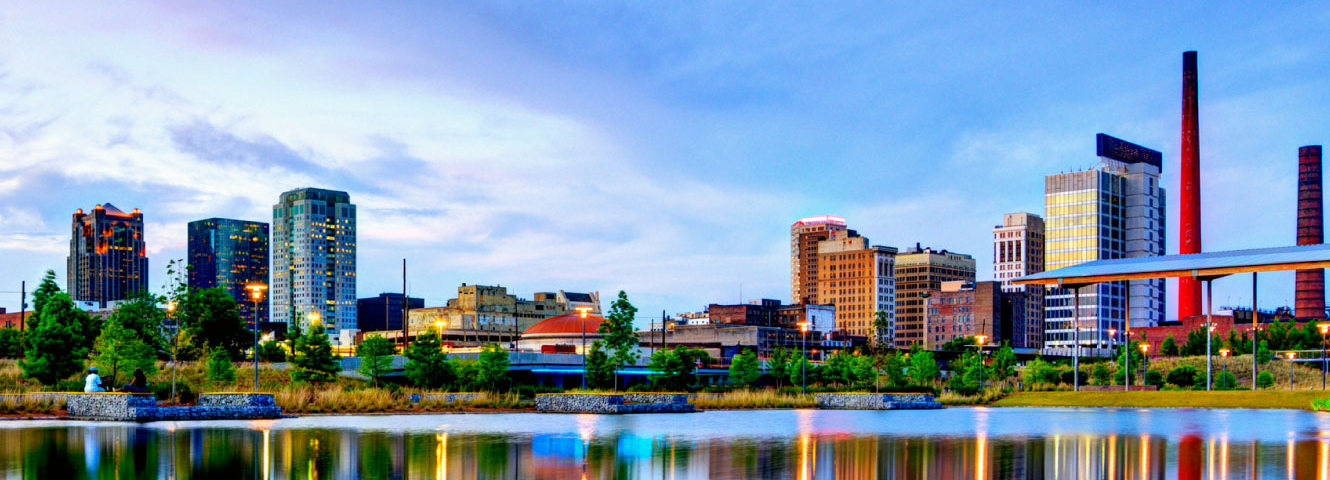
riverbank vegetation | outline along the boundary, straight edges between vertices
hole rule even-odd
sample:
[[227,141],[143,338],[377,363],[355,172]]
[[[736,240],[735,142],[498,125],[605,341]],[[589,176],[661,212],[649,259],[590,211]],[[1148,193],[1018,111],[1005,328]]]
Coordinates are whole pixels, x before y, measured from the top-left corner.
[[990,405],[998,407],[1106,407],[1129,408],[1246,408],[1269,409],[1312,409],[1312,402],[1327,395],[1321,391],[1210,391],[1192,391],[1167,390],[1163,391],[1099,391],[1017,392],[995,401]]

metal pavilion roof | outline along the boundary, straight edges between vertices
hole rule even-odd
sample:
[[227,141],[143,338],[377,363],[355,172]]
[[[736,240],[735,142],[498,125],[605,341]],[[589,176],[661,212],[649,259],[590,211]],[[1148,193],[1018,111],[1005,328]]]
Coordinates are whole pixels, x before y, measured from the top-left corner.
[[1011,281],[1017,284],[1068,285],[1081,285],[1113,281],[1176,277],[1217,277],[1238,273],[1330,268],[1330,244],[1225,251],[1180,255],[1170,255],[1093,261],[1017,278]]

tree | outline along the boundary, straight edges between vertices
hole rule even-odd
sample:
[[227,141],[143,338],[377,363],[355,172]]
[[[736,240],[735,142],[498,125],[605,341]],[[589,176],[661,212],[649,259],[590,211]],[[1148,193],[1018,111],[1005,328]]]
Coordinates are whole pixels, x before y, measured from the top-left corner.
[[912,383],[919,385],[930,385],[940,376],[940,369],[934,359],[932,352],[926,351],[915,351],[910,354],[909,361],[909,377]]
[[165,354],[169,353],[163,333],[163,313],[159,306],[161,299],[154,295],[144,292],[136,292],[127,301],[117,306],[107,320],[108,324],[113,321],[132,333],[156,354]]
[[236,378],[234,365],[231,358],[224,348],[214,348],[207,351],[206,358],[206,373],[208,378],[213,382],[234,382]]
[[260,343],[257,350],[260,361],[269,362],[284,362],[286,359],[286,352],[277,340],[267,340]]
[[1219,372],[1214,381],[1214,389],[1219,390],[1233,390],[1238,386],[1236,376],[1230,372],[1226,371]]
[[1260,341],[1255,354],[1259,364],[1263,365],[1269,362],[1273,359],[1273,354],[1268,346],[1268,342],[1264,340]]
[[[625,292],[620,291],[616,300],[612,303],[609,314],[598,328],[607,349],[616,367],[626,366],[635,363],[638,357],[637,349],[639,342],[633,323],[638,309],[630,303]],[[615,388],[617,391],[617,372],[616,374]]]
[[484,347],[480,353],[474,382],[481,390],[492,391],[498,391],[505,387],[509,380],[508,371],[510,363],[508,353],[497,344],[489,344]]
[[[1114,375],[1114,384],[1123,383],[1126,375],[1131,375],[1135,378],[1140,377],[1136,374],[1137,366],[1143,365],[1144,354],[1140,351],[1139,346],[1140,342],[1132,340],[1126,347],[1119,347],[1119,353],[1116,360],[1118,367]],[[1126,363],[1128,359],[1127,354],[1130,354],[1130,364]],[[1131,365],[1130,369],[1124,367]]]
[[953,373],[948,381],[948,385],[952,390],[961,395],[975,395],[981,391],[981,372],[984,367],[978,351],[972,350],[964,353],[949,365]]
[[587,369],[585,373],[587,377],[586,382],[588,387],[594,389],[613,388],[615,370],[615,366],[609,356],[604,350],[602,342],[598,340],[593,342],[586,359]]
[[[56,273],[52,270],[47,270],[44,275],[37,288],[31,294],[33,300],[32,305],[32,312],[36,313],[41,311],[46,302],[61,290],[56,281]],[[28,328],[34,328],[39,320],[35,315],[29,318]]]
[[1013,350],[1009,344],[1005,343],[1002,347],[997,349],[991,356],[990,366],[990,370],[993,380],[1003,380],[1015,376],[1017,360]]
[[654,373],[649,377],[652,383],[665,390],[687,390],[695,383],[695,371],[698,363],[710,356],[700,349],[684,346],[678,346],[673,348],[658,350],[651,356],[648,367]]
[[1263,389],[1270,388],[1274,385],[1274,377],[1272,373],[1268,371],[1262,371],[1257,375],[1256,382],[1256,386]]
[[108,375],[109,381],[103,382],[108,385],[118,385],[117,379],[120,371],[131,371],[136,368],[143,370],[145,374],[156,373],[156,351],[142,340],[136,333],[125,327],[113,316],[104,323],[100,334],[95,341],[95,353],[92,359],[95,366]]
[[1180,355],[1180,349],[1174,337],[1170,334],[1165,338],[1160,347],[1159,353],[1163,356],[1176,356]]
[[437,335],[430,335],[418,335],[406,350],[405,354],[407,361],[405,367],[405,375],[412,384],[419,388],[438,389],[455,384],[458,378],[455,365],[442,350],[440,339]]
[[395,343],[379,335],[366,336],[357,347],[356,352],[361,361],[358,372],[370,378],[376,388],[380,378],[392,368],[392,358],[395,348]]
[[888,385],[893,386],[903,386],[909,383],[909,379],[906,373],[906,361],[900,351],[893,351],[881,357],[881,369],[887,377]]
[[1186,365],[1173,368],[1167,375],[1167,382],[1182,388],[1191,388],[1196,384],[1195,380],[1198,370],[1193,367]]
[[886,311],[878,310],[880,311],[875,312],[874,319],[872,323],[875,335],[875,346],[882,347],[886,341],[886,334],[891,324]]
[[22,354],[22,350],[19,341],[19,331],[15,328],[0,328],[0,358],[19,358]]
[[246,322],[241,318],[234,298],[222,288],[211,288],[190,291],[177,309],[176,317],[185,330],[191,348],[198,351],[214,348],[224,348],[231,358],[241,358],[243,350],[249,348],[253,341],[253,332],[247,328]]
[[816,383],[820,377],[819,367],[809,362],[807,356],[801,355],[794,358],[789,365],[789,378],[792,385],[802,385],[806,383]]
[[[1188,336],[1187,343],[1182,346],[1182,355],[1187,356],[1197,356],[1206,354],[1207,341],[1205,328],[1199,328],[1188,332]],[[1222,345],[1222,339],[1217,335],[1211,334],[1209,346],[1211,353],[1217,355],[1219,349]]]
[[963,336],[954,338],[946,342],[941,346],[940,350],[945,351],[962,352],[968,350],[970,345],[976,345],[976,338],[973,336]]
[[56,292],[44,300],[40,313],[33,316],[38,319],[36,324],[24,334],[27,358],[18,362],[25,376],[36,380],[44,385],[52,385],[81,371],[89,351],[82,338],[82,326],[86,321],[87,313],[75,308],[73,302],[65,292]]
[[782,386],[784,382],[789,376],[789,370],[791,359],[793,355],[792,351],[783,347],[778,347],[768,360],[768,366],[769,374],[776,379],[778,388]]
[[1031,385],[1040,383],[1054,385],[1060,383],[1061,379],[1061,374],[1059,370],[1051,364],[1045,361],[1041,357],[1037,357],[1028,363],[1024,372],[1025,383]]
[[316,383],[323,383],[333,381],[337,373],[341,368],[337,361],[333,358],[330,344],[327,336],[321,328],[311,328],[309,333],[301,340],[299,350],[294,360],[294,368],[291,374],[291,380]]
[[755,353],[751,350],[746,349],[741,353],[733,358],[731,362],[729,378],[731,382],[744,385],[748,385],[756,381],[761,376],[759,362]]

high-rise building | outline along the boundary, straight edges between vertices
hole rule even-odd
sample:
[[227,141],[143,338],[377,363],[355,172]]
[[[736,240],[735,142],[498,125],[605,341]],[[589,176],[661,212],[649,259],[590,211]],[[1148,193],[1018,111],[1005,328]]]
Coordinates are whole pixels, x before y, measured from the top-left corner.
[[928,300],[929,315],[927,328],[930,345],[936,348],[958,338],[984,335],[986,344],[993,345],[1009,344],[1017,348],[1030,348],[1015,343],[1020,320],[1026,316],[1024,311],[1027,306],[1026,292],[1003,292],[1000,283],[995,281],[976,282],[962,281],[942,282],[940,289],[932,292]]
[[[1045,178],[1045,271],[1095,260],[1155,256],[1164,254],[1165,191],[1158,183],[1162,162],[1159,152],[1099,133],[1097,140],[1097,152],[1101,162],[1094,169],[1051,175]],[[1155,325],[1164,319],[1164,284],[1162,278],[1125,282],[1106,282],[1080,289],[1080,341],[1083,346],[1108,346],[1110,329],[1122,330],[1129,295],[1133,327]],[[1070,289],[1052,288],[1045,292],[1045,347],[1068,348],[1075,344],[1076,332],[1073,328],[1074,298]]]
[[266,286],[269,281],[269,227],[268,223],[220,218],[211,218],[188,223],[187,252],[188,269],[187,282],[191,288],[200,289],[221,287],[236,300],[239,312],[246,322],[257,321],[261,327],[268,321],[269,297],[266,292],[258,303],[257,313],[246,286],[258,284]]
[[824,304],[818,297],[817,285],[819,270],[817,254],[820,242],[828,239],[834,234],[838,233],[858,236],[853,230],[847,230],[845,220],[840,217],[828,215],[803,218],[791,225],[791,303]]
[[[842,232],[831,232],[828,239],[818,242],[816,261],[818,268],[816,291],[819,304],[835,306],[836,330],[850,335],[861,336],[876,340],[880,333],[882,342],[892,342],[894,337],[895,315],[895,258],[897,248],[870,245],[868,238],[859,236],[851,230]],[[873,325],[879,310],[886,315],[886,328],[879,332]]]
[[357,322],[356,303],[356,209],[346,192],[312,188],[303,188],[282,193],[274,209],[274,219],[272,227],[272,251],[273,265],[271,294],[273,323],[297,322],[307,332],[311,321],[318,321],[335,341],[348,342],[355,332]]
[[375,297],[357,299],[357,328],[362,332],[385,331],[400,331],[407,311],[424,308],[424,298],[407,297],[400,293],[383,293]]
[[[1321,145],[1299,147],[1299,165],[1296,245],[1314,245],[1324,243],[1323,225],[1322,168]],[[1303,320],[1319,320],[1325,318],[1325,271],[1321,269],[1297,270],[1295,285],[1295,318]]]
[[67,287],[74,302],[89,302],[101,308],[107,308],[109,303],[124,300],[134,293],[148,291],[148,261],[144,237],[143,216],[137,208],[128,214],[109,203],[97,206],[88,214],[79,209],[73,214],[69,255],[67,259]]
[[928,342],[925,303],[928,293],[940,289],[942,282],[955,281],[975,282],[976,262],[970,255],[916,246],[898,254],[895,259],[895,343],[898,348],[908,348],[915,343],[928,348],[935,347]]
[[1013,285],[1011,279],[1044,271],[1044,222],[1040,216],[1028,213],[1009,213],[1004,215],[1003,224],[994,227],[994,255],[993,259],[994,279],[1001,282],[1001,291],[1011,293],[1025,293],[1022,299],[1028,303],[1020,309],[1025,315],[1014,319],[1015,324],[1010,339],[1012,346],[1022,348],[1043,348],[1043,314],[1044,288],[1039,285]]

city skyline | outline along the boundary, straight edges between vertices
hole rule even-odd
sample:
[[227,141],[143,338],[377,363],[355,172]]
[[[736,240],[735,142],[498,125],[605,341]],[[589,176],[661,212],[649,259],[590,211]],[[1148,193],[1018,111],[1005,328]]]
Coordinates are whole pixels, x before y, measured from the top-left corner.
[[[975,256],[979,280],[991,279],[991,229],[1008,212],[1042,212],[1042,177],[1094,165],[1094,132],[1110,132],[1164,153],[1163,186],[1177,184],[1178,57],[1183,50],[1200,50],[1202,205],[1205,251],[1294,244],[1298,146],[1324,144],[1326,81],[1315,73],[1327,56],[1327,42],[1309,34],[1326,8],[1295,4],[1253,11],[1184,6],[1139,17],[1127,7],[984,11],[984,19],[942,7],[922,12],[858,11],[856,16],[778,10],[752,11],[767,28],[744,31],[741,21],[684,9],[663,16],[651,8],[552,7],[558,15],[504,6],[453,6],[424,11],[375,11],[363,5],[333,6],[307,22],[285,10],[127,8],[115,10],[56,4],[13,6],[14,32],[0,51],[0,197],[0,291],[53,269],[63,278],[67,212],[103,201],[144,210],[151,288],[160,292],[166,261],[185,258],[186,223],[211,216],[266,221],[273,198],[291,188],[315,186],[348,191],[361,209],[358,297],[400,291],[400,258],[409,259],[409,293],[440,305],[460,283],[496,284],[527,292],[553,284],[579,291],[627,291],[645,311],[695,311],[709,303],[789,296],[788,223],[809,215],[838,214],[880,245],[902,248],[919,243]],[[1262,307],[1293,305],[1292,273],[1262,276]],[[1215,305],[1249,300],[1249,286],[1219,280]],[[392,33],[365,22],[328,27],[328,18],[357,15],[396,25]],[[299,36],[258,36],[257,24],[302,31]],[[1169,222],[1166,250],[1177,252],[1177,224]],[[17,295],[3,295],[0,306],[18,310]],[[1168,191],[1169,219],[1176,218],[1176,191]],[[147,17],[158,31],[129,30]],[[981,32],[970,28],[981,21],[1005,26]],[[1109,31],[1120,43],[1099,42]],[[1170,281],[1169,312],[1177,290]]]

